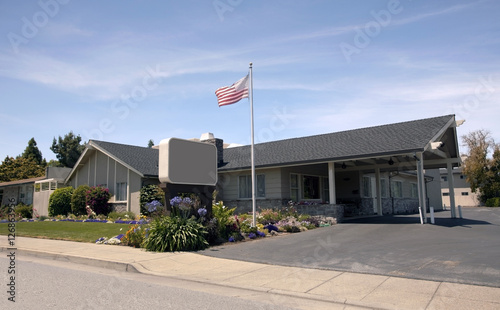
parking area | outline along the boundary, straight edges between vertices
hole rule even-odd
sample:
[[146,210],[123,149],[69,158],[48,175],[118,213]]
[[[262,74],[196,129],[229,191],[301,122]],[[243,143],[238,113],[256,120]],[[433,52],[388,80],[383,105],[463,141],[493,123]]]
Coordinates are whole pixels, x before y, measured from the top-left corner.
[[463,219],[451,219],[449,211],[437,212],[434,224],[421,225],[417,214],[392,216],[372,217],[349,220],[341,224],[300,233],[262,239],[263,240],[224,245],[207,249],[199,254],[223,258],[279,265],[303,267],[405,277],[409,278],[455,282],[500,287],[500,208],[463,208]]

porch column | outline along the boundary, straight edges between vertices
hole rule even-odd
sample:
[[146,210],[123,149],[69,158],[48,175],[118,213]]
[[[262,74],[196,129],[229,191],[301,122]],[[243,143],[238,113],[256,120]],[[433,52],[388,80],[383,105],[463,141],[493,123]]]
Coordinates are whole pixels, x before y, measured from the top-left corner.
[[452,165],[449,161],[447,164],[448,181],[449,189],[450,206],[451,212],[451,218],[456,218],[455,199],[454,187],[453,170]]
[[329,162],[328,165],[328,169],[329,189],[329,203],[332,204],[336,204],[336,200],[335,181],[335,173],[334,162]]
[[418,153],[420,154],[416,154],[417,168],[417,176],[418,188],[419,206],[419,210],[421,222],[421,224],[425,224],[427,221],[426,208],[427,210],[426,203],[425,182],[425,178],[423,168],[423,157],[422,153]]
[[380,216],[384,215],[383,214],[382,202],[381,191],[380,172],[380,168],[377,167],[375,170],[376,184],[376,189],[377,207],[377,214]]

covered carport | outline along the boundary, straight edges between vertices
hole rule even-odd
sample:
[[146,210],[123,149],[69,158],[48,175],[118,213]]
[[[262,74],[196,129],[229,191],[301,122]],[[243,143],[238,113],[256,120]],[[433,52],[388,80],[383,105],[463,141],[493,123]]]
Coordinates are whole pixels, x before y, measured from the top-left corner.
[[355,155],[346,154],[328,162],[329,190],[331,201],[337,201],[335,178],[336,172],[343,171],[358,171],[375,174],[376,210],[378,215],[383,215],[382,206],[382,198],[381,177],[382,173],[416,171],[418,191],[418,197],[420,220],[423,225],[428,219],[425,178],[425,171],[433,169],[446,168],[449,176],[449,189],[451,201],[451,217],[456,218],[453,178],[451,176],[453,167],[458,167],[461,163],[458,145],[457,128],[464,121],[456,121],[454,114],[441,117],[369,128],[371,132],[355,131],[349,131],[350,137],[342,137],[343,150],[355,150],[362,147],[366,150],[364,154],[358,151]]

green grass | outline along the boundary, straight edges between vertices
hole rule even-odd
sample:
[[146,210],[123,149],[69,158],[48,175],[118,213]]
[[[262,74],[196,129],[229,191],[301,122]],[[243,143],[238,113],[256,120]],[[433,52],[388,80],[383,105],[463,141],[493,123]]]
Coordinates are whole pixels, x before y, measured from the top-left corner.
[[[110,238],[117,235],[126,233],[130,225],[126,224],[114,224],[86,222],[74,222],[48,221],[46,222],[20,222],[16,223],[16,236],[41,238],[85,242],[93,242],[101,237],[106,237]],[[0,226],[0,235],[5,235],[9,234],[7,223],[2,223]]]

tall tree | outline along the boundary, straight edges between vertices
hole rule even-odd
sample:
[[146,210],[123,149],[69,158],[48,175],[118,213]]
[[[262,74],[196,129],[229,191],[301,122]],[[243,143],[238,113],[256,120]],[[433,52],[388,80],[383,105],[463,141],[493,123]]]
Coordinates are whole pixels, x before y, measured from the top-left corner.
[[39,164],[32,158],[25,158],[21,156],[15,158],[7,156],[4,160],[0,166],[0,182],[6,182],[25,179],[43,176],[45,173],[45,167]]
[[59,136],[57,141],[55,137],[54,137],[52,145],[50,149],[55,153],[58,160],[63,166],[72,168],[76,163],[81,154],[84,150],[85,146],[81,144],[81,139],[80,135],[75,136],[72,131],[71,131],[63,137]]
[[[493,139],[489,131],[483,130],[472,131],[467,135],[462,136],[463,143],[468,149],[467,157],[464,162],[464,167],[463,171],[471,187],[472,192],[479,191],[479,195],[480,201],[484,203],[487,199],[500,196],[500,178],[499,174],[500,164],[500,147]],[[488,157],[492,153],[492,158]]]
[[21,157],[28,159],[33,159],[37,164],[45,166],[47,162],[43,159],[41,151],[38,149],[37,144],[34,138],[34,137],[29,140],[28,145],[22,154]]
[[151,138],[148,142],[148,148],[152,148],[154,146],[154,142]]

